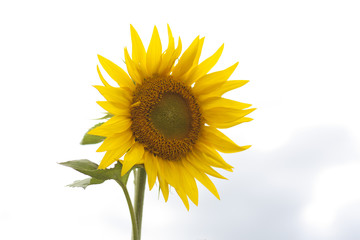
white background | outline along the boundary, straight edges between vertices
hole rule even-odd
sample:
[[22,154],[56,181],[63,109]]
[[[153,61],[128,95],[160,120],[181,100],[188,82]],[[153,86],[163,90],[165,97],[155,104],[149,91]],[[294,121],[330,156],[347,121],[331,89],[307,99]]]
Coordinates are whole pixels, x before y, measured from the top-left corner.
[[250,83],[238,90],[229,93],[227,97],[252,104],[259,109],[250,115],[256,120],[224,132],[241,145],[253,144],[252,148],[244,152],[223,156],[235,169],[234,173],[222,172],[230,181],[214,179],[222,199],[218,200],[201,186],[199,207],[192,205],[188,213],[175,192],[171,193],[167,204],[155,189],[146,193],[143,227],[143,240],[188,239],[200,240],[231,239],[299,239],[335,239],[348,240],[360,238],[359,147],[360,140],[359,111],[360,18],[358,1],[306,1],[139,1],[93,1],[89,0],[35,1],[0,1],[0,98],[1,110],[0,239],[130,239],[130,218],[122,191],[113,181],[99,186],[92,186],[85,190],[64,187],[69,183],[86,177],[56,162],[86,158],[99,163],[103,155],[95,152],[97,146],[79,146],[83,133],[97,121],[91,120],[102,116],[102,111],[94,102],[103,99],[91,85],[101,84],[96,72],[97,54],[101,54],[123,67],[123,48],[131,46],[129,25],[133,24],[147,46],[154,24],[158,27],[165,48],[167,44],[166,23],[170,24],[175,38],[181,36],[185,49],[197,35],[205,36],[203,59],[212,54],[221,44],[225,43],[224,53],[214,70],[219,70],[239,61],[239,66],[230,79],[250,79]]

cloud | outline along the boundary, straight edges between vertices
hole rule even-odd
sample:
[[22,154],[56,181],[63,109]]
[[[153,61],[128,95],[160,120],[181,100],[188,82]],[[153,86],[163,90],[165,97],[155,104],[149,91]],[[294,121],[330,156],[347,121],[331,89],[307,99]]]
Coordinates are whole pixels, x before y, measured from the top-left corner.
[[[187,217],[176,211],[173,214],[179,214],[176,225],[170,225],[165,229],[153,223],[152,232],[157,228],[163,232],[162,236],[168,235],[173,239],[197,239],[201,240],[224,239],[245,239],[249,240],[262,239],[355,239],[351,236],[359,236],[360,230],[356,225],[359,219],[352,214],[353,208],[359,211],[358,205],[344,206],[334,224],[336,231],[331,231],[331,234],[320,234],[305,225],[302,218],[305,207],[313,200],[314,188],[318,175],[325,169],[344,164],[351,164],[359,157],[350,134],[341,128],[331,127],[318,127],[310,129],[306,129],[293,137],[289,143],[280,148],[264,152],[255,149],[235,155],[229,155],[225,158],[236,167],[234,173],[226,174],[231,181],[215,181],[223,200],[209,199],[207,195],[201,190],[199,207],[193,207]],[[156,239],[154,233],[147,232],[144,236],[148,234]],[[202,199],[206,195],[207,199]]]

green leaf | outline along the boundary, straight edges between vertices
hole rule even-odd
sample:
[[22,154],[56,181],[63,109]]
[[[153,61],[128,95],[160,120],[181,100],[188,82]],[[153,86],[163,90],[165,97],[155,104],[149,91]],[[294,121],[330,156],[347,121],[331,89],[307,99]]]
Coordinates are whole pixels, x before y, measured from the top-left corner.
[[104,122],[100,123],[99,123],[95,125],[87,131],[82,140],[80,144],[82,145],[93,144],[99,143],[103,141],[104,141],[105,137],[93,135],[88,134],[89,131],[103,124]]
[[122,165],[119,161],[115,164],[114,168],[108,169],[98,169],[98,165],[97,164],[85,159],[81,159],[83,160],[76,160],[59,163],[60,164],[65,166],[70,167],[82,173],[98,180],[102,180],[103,181],[111,179],[116,180],[120,185],[120,183],[126,185],[129,175],[130,171],[123,176],[121,176],[121,173]]
[[70,184],[66,186],[73,187],[82,187],[83,189],[87,189],[85,188],[91,185],[100,184],[104,182],[106,180],[99,180],[95,178],[87,178],[83,180],[79,180],[75,181],[71,184]]

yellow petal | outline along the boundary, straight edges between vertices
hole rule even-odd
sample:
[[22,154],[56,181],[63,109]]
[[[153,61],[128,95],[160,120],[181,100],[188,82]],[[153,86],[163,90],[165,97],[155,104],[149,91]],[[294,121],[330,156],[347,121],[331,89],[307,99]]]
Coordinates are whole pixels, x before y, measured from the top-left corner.
[[239,146],[236,144],[222,133],[215,128],[206,126],[204,126],[202,134],[203,134],[203,141],[206,141],[207,144],[212,145],[218,150],[221,152],[226,153],[232,153],[242,151],[247,149],[251,146],[247,145],[248,146]]
[[[113,136],[106,138],[102,144],[98,149],[97,152],[101,152],[105,151],[112,150],[119,148],[121,148],[133,138],[132,132],[133,131],[129,130],[121,133],[115,134]],[[126,152],[125,150],[124,153]]]
[[122,69],[111,61],[99,55],[98,54],[98,58],[100,62],[100,63],[105,70],[113,80],[114,80],[118,83],[120,87],[128,87],[132,89],[135,87],[132,81],[123,69]]
[[127,48],[125,48],[124,51],[125,61],[129,74],[136,84],[141,84],[144,78],[144,75],[136,65],[131,59],[127,50]]
[[172,34],[171,29],[169,25],[170,24],[167,24],[168,34],[169,41],[168,48],[169,49],[174,49],[175,47],[174,39]]
[[135,29],[131,24],[130,26],[131,35],[132,45],[132,60],[134,61],[135,65],[139,65],[142,69],[145,69],[146,65],[145,64],[146,56],[146,52],[140,37]]
[[201,77],[208,73],[215,65],[219,59],[223,51],[224,45],[224,43],[214,54],[202,62],[197,66],[191,70],[185,81],[186,84],[190,85],[195,82]]
[[189,172],[193,176],[210,191],[213,195],[219,199],[220,199],[220,197],[216,188],[212,181],[211,181],[207,175],[202,172],[201,172],[187,161],[183,161],[184,166]]
[[178,40],[178,45],[176,49],[175,50],[174,54],[173,55],[174,60],[178,58],[180,55],[182,51],[182,44],[180,36]]
[[216,108],[208,109],[202,113],[205,120],[209,125],[214,125],[228,123],[232,123],[247,115],[256,109],[254,108],[242,110],[232,109],[230,108],[218,107]]
[[116,161],[117,161],[124,155],[126,151],[130,148],[134,141],[134,139],[131,140],[133,141],[129,141],[123,144],[120,148],[108,151],[107,151],[98,168],[99,169],[104,169],[106,168]]
[[204,36],[203,38],[200,38],[197,52],[195,58],[193,62],[193,66],[197,66],[198,65],[202,50],[204,42],[204,38],[205,40]]
[[219,168],[221,168],[228,171],[232,172],[233,167],[225,161],[222,157],[216,150],[209,146],[203,143],[201,139],[200,138],[198,142],[194,147],[194,152],[199,152],[206,156],[206,157],[203,158],[204,161],[210,165]]
[[181,178],[180,167],[179,162],[174,161],[164,160],[162,158],[162,165],[164,172],[165,179],[167,183],[175,188],[179,188],[182,186],[183,182]]
[[131,148],[126,154],[124,158],[123,166],[122,167],[121,176],[125,175],[133,166],[137,164],[142,162],[144,160],[142,160],[144,152],[144,148],[143,145],[137,142],[134,143]]
[[166,182],[175,188],[177,188],[181,185],[180,180],[179,176],[180,176],[179,172],[179,168],[177,167],[177,163],[159,158],[157,158],[158,162],[162,169],[162,175]]
[[235,63],[235,64],[228,68],[224,70],[208,74],[204,76],[197,80],[194,86],[193,91],[194,93],[199,95],[208,93],[213,91],[223,85],[231,75],[237,67],[238,63]]
[[244,117],[243,117],[239,119],[231,122],[207,122],[208,124],[209,125],[214,127],[217,128],[223,129],[232,127],[245,122],[249,122],[253,120],[252,118]]
[[178,165],[178,171],[180,174],[180,180],[183,188],[185,192],[189,197],[192,202],[196,205],[198,205],[198,189],[194,178],[183,166],[180,161],[180,163]]
[[208,109],[215,108],[223,107],[224,108],[239,109],[239,110],[247,108],[251,106],[251,104],[242,103],[237,101],[232,100],[219,97],[212,97],[214,98],[210,98],[200,104],[203,110],[203,111],[207,111]]
[[169,190],[168,183],[162,178],[164,177],[159,176],[158,177],[160,188],[163,194],[165,201],[166,203],[168,200],[169,194]]
[[113,150],[111,151],[107,151],[99,166],[98,165],[98,169],[104,169],[106,168],[116,161],[121,157],[118,150]]
[[227,81],[219,88],[212,93],[217,96],[221,96],[225,93],[234,89],[241,87],[250,81],[248,80],[234,80],[230,81]]
[[185,74],[178,78],[178,80],[186,84],[186,85],[190,85],[192,84],[190,80],[189,82],[189,76],[193,71],[194,69],[198,67],[198,64],[204,42],[204,37],[199,39],[199,43],[197,52],[195,58],[191,67]]
[[164,166],[164,160],[158,157],[155,158],[156,161],[155,161],[157,165],[157,171],[160,188],[163,194],[165,201],[166,202],[167,202],[169,195],[169,190],[168,183],[166,180],[167,171]]
[[183,202],[188,211],[189,211],[189,204],[187,196],[184,190],[180,188],[176,188],[178,189],[175,189],[177,193]]
[[125,122],[130,124],[131,122],[130,118],[123,116],[113,116],[107,120],[104,124],[101,125],[104,126],[110,126],[108,125],[113,126],[115,124],[119,124],[119,122],[124,122],[125,120]]
[[98,66],[97,67],[97,71],[99,76],[101,80],[104,85],[104,86],[109,87],[110,86],[107,82],[102,75]]
[[197,37],[192,43],[189,47],[183,54],[180,58],[177,64],[173,69],[172,76],[176,79],[187,73],[189,69],[193,66],[194,60],[195,60],[199,45],[199,37]]
[[175,60],[173,57],[175,49],[174,37],[173,36],[169,25],[167,25],[168,29],[168,36],[169,40],[168,47],[165,52],[162,56],[162,60],[159,69],[159,75],[163,76],[168,74]]
[[126,108],[125,108],[120,104],[117,102],[101,101],[97,101],[97,105],[98,104],[105,110],[110,113],[114,115],[129,116],[130,116],[130,112],[128,107]]
[[179,36],[178,44],[177,48],[173,51],[173,54],[171,56],[169,61],[164,63],[165,65],[164,70],[161,72],[158,73],[163,76],[168,76],[172,70],[174,66],[175,60],[180,56],[182,49],[182,45],[180,37]]
[[129,129],[131,125],[131,121],[130,118],[123,116],[116,116],[114,117],[98,127],[88,132],[88,134],[94,135],[105,136],[111,136],[117,133],[120,133],[125,131]]
[[109,101],[122,103],[128,105],[131,101],[131,95],[129,95],[128,91],[122,88],[111,87],[99,86],[94,86],[100,93],[100,94],[104,96],[105,99]]
[[210,167],[208,162],[207,164],[206,158],[208,158],[209,157],[200,152],[195,152],[193,151],[190,155],[189,153],[185,161],[188,161],[195,167],[205,173],[218,178],[223,179],[227,179],[224,177],[216,171],[211,167]]
[[144,154],[144,164],[146,172],[148,176],[148,181],[149,189],[151,190],[153,187],[156,181],[157,171],[157,167],[155,161],[156,161],[156,157],[148,151],[145,151]]
[[147,71],[150,76],[157,73],[160,66],[162,54],[162,49],[160,37],[157,29],[155,25],[153,32],[146,56],[146,59]]

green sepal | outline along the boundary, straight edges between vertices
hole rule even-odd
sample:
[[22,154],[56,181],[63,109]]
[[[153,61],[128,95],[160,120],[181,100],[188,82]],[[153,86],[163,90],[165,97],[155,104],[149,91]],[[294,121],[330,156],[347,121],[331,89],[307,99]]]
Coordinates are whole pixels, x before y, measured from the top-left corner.
[[124,176],[121,176],[121,174],[122,164],[118,161],[113,168],[107,169],[98,169],[98,165],[86,159],[81,159],[83,160],[76,160],[59,163],[60,164],[75,169],[75,170],[91,177],[97,180],[98,180],[99,183],[93,183],[96,184],[100,184],[99,180],[100,181],[104,181],[103,182],[107,180],[112,179],[116,181],[120,184],[123,184],[123,186],[126,186],[128,179],[131,170],[127,172]]
[[88,134],[89,131],[97,127],[102,125],[105,122],[103,122],[95,125],[86,132],[80,144],[82,145],[93,144],[99,143],[103,141],[104,141],[105,137],[101,136],[99,136]]
[[94,178],[86,178],[86,179],[74,181],[72,184],[66,185],[69,187],[83,187],[81,188],[86,189],[86,187],[91,186],[89,185],[94,185],[103,183],[106,180],[101,180]]
[[100,118],[94,120],[101,120],[108,119],[114,116],[114,115],[110,113],[106,113],[106,115]]

